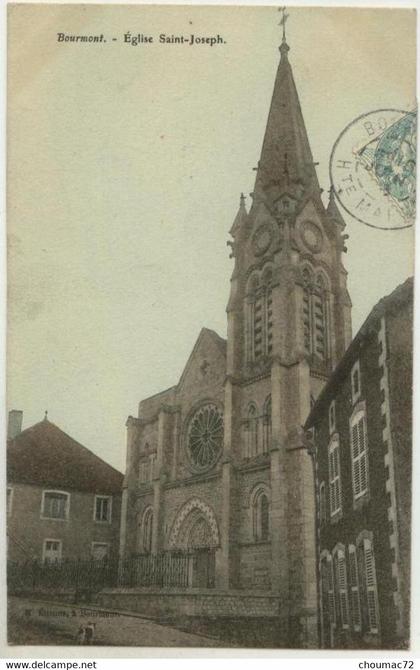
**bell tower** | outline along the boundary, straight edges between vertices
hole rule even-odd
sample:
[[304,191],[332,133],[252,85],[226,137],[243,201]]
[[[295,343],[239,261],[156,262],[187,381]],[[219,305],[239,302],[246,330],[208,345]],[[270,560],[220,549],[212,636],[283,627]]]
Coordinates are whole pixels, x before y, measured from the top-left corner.
[[[234,263],[228,306],[227,373],[225,388],[225,435],[223,470],[224,514],[221,543],[225,562],[225,586],[238,587],[239,564],[244,564],[235,517],[252,463],[267,463],[266,480],[270,490],[270,589],[278,595],[289,644],[299,646],[317,647],[317,586],[315,532],[315,499],[313,464],[306,450],[302,427],[310,410],[311,400],[317,397],[329,375],[351,341],[351,303],[347,290],[347,275],[341,260],[345,247],[344,223],[331,190],[328,206],[324,205],[289,59],[289,47],[286,41],[283,13],[283,38],[280,48],[280,58],[249,212],[243,194],[231,231],[231,253]],[[249,407],[264,407],[270,401],[270,416],[262,415],[262,427],[255,429],[255,444],[263,444],[262,452],[252,448],[253,419]],[[269,432],[263,427],[269,421]]]

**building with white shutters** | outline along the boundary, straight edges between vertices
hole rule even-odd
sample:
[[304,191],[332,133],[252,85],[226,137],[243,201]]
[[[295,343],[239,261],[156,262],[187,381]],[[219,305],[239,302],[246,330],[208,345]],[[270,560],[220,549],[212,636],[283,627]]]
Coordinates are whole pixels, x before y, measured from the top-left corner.
[[351,648],[373,647],[402,648],[408,646],[410,625],[410,548],[412,429],[412,357],[413,281],[409,279],[376,305],[354,339],[313,407],[305,427],[313,432],[316,480],[320,626],[323,646]]

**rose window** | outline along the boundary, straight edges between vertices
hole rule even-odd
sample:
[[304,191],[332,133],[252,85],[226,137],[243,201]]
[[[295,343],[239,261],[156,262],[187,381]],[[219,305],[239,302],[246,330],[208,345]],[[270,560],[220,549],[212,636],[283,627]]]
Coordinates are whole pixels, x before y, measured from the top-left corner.
[[221,453],[223,444],[223,412],[214,404],[206,404],[198,409],[193,415],[189,423],[187,435],[187,453],[192,466],[197,470],[202,471],[211,467],[215,464]]

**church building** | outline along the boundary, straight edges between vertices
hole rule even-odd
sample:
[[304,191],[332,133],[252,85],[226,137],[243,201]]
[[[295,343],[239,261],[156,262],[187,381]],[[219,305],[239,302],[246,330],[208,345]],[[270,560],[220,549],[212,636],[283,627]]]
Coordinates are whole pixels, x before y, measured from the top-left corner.
[[318,647],[315,503],[313,463],[307,448],[303,427],[312,406],[351,341],[351,307],[342,255],[345,250],[344,224],[331,191],[328,207],[324,205],[289,58],[289,47],[283,35],[279,64],[249,211],[243,194],[230,232],[233,266],[227,310],[227,340],[203,327],[178,384],[140,402],[138,416],[127,418],[127,462],[122,505],[121,558],[181,550],[214,557],[213,566],[197,560],[188,588],[206,589],[215,593],[264,593],[276,599],[279,616],[286,627],[288,644]]

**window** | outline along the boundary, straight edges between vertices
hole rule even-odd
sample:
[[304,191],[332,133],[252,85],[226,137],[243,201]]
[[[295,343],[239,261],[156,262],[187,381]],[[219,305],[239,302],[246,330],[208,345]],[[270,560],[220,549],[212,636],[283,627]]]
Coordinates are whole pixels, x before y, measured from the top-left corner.
[[323,277],[319,274],[315,280],[312,273],[306,268],[302,271],[303,285],[303,320],[304,346],[307,353],[312,355],[321,360],[327,360],[329,355],[328,324],[328,296],[326,287],[326,283]]
[[351,372],[351,381],[352,403],[355,404],[361,396],[361,386],[360,369],[360,365],[358,360],[353,366]]
[[336,428],[336,414],[335,401],[332,401],[329,408],[329,431],[330,435],[335,432]]
[[7,516],[11,515],[12,511],[13,495],[13,488],[11,487],[7,487]]
[[153,453],[143,458],[139,465],[139,483],[147,483],[152,482],[156,474],[156,453]]
[[271,394],[266,400],[264,405],[263,424],[263,453],[267,453],[270,451],[272,438],[272,415]]
[[324,360],[327,358],[327,338],[326,315],[326,300],[324,283],[321,276],[318,276],[316,282],[315,289],[313,295],[313,315],[314,337],[313,347],[315,355]]
[[312,320],[311,297],[310,286],[311,288],[311,277],[309,272],[306,268],[303,272],[304,291],[303,289],[303,314],[304,336],[304,345],[307,353],[311,353],[312,349]]
[[372,534],[364,532],[358,541],[358,548],[360,553],[362,573],[364,585],[364,596],[363,601],[364,617],[367,622],[368,629],[370,633],[375,634],[379,633],[379,613],[377,587],[376,570],[372,539],[366,536]]
[[352,479],[353,489],[353,497],[354,502],[368,493],[368,450],[365,409],[363,404],[361,408],[357,409],[350,420],[351,444]]
[[248,458],[252,458],[253,456],[257,455],[258,451],[258,418],[256,405],[251,404],[248,410],[247,423],[247,454]]
[[253,496],[252,509],[253,536],[255,541],[268,541],[270,532],[269,523],[269,500],[267,492],[263,489],[257,489]]
[[339,444],[338,436],[337,435],[332,438],[328,450],[329,481],[330,516],[333,517],[341,512],[341,488],[340,467]]
[[341,622],[343,629],[349,628],[349,609],[348,598],[347,575],[346,562],[344,548],[340,547],[333,552],[334,556],[334,562],[336,581],[336,587],[340,608]]
[[331,556],[328,551],[324,550],[321,555],[320,574],[321,580],[322,624],[323,647],[331,647],[333,642],[332,630],[336,624],[336,611],[334,587],[333,565]]
[[265,354],[269,356],[272,354],[273,342],[272,344],[273,332],[272,333],[273,325],[272,295],[271,284],[272,286],[272,273],[271,269],[267,269],[263,276],[263,282],[265,289],[264,301],[265,303],[265,331],[264,344]]
[[355,631],[361,631],[360,595],[359,590],[359,584],[358,565],[356,549],[355,545],[349,545],[348,551],[349,553],[349,579],[350,593],[351,615],[351,622],[352,626]]
[[68,493],[57,491],[44,491],[42,498],[42,509],[41,514],[42,518],[55,519],[59,519],[64,520],[68,518],[69,514],[70,495]]
[[261,278],[258,272],[253,274],[249,282],[247,294],[247,316],[246,323],[247,357],[248,361],[257,361],[272,354],[273,344],[273,318],[272,295],[272,269],[267,266]]
[[151,507],[147,507],[143,515],[142,526],[142,547],[143,551],[147,553],[151,553],[152,549],[153,527],[153,510]]
[[43,543],[43,547],[42,558],[43,562],[48,563],[56,562],[61,560],[62,556],[62,544],[61,540],[53,539],[45,539]]
[[96,495],[94,505],[94,520],[100,522],[106,522],[110,523],[112,514],[112,496],[102,496]]
[[150,482],[151,480],[152,482],[156,475],[156,453],[152,453],[149,457],[149,470]]
[[103,561],[109,558],[109,543],[92,542],[91,551],[91,556],[94,561]]
[[320,486],[319,497],[319,502],[320,512],[319,510],[320,518],[320,523],[322,524],[326,523],[327,519],[327,510],[326,495],[325,482],[321,482]]

